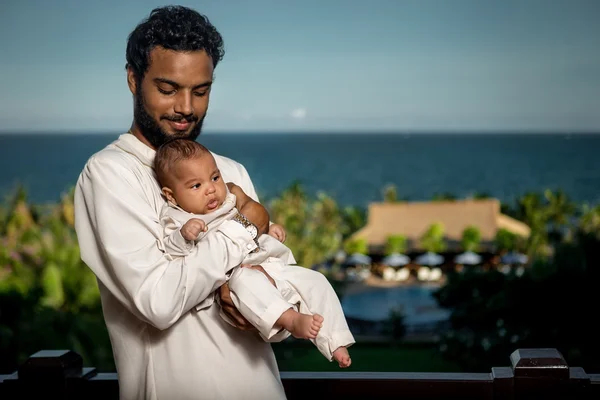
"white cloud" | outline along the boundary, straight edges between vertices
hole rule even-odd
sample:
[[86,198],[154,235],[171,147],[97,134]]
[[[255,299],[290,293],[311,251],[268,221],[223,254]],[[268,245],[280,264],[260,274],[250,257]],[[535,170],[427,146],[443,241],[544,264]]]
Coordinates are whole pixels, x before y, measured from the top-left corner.
[[290,114],[290,116],[295,119],[304,119],[307,115],[307,110],[304,108],[295,108]]

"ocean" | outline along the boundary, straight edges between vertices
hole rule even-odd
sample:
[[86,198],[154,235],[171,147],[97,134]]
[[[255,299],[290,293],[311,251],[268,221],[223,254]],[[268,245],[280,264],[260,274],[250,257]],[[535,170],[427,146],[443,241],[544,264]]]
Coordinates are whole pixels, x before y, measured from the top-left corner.
[[[203,133],[198,140],[216,153],[235,159],[246,167],[262,200],[269,200],[298,180],[310,197],[321,191],[335,198],[340,205],[366,207],[369,203],[383,200],[382,189],[390,183],[396,186],[399,197],[411,200],[427,200],[436,194],[450,193],[460,198],[483,192],[509,203],[527,192],[548,189],[562,189],[576,202],[600,203],[600,134],[403,134],[283,133],[279,134],[235,133]],[[55,202],[74,184],[88,157],[118,137],[118,133],[110,134],[66,134],[40,133],[36,134],[0,134],[0,194],[6,197],[19,183],[27,189],[29,200],[37,203]]]

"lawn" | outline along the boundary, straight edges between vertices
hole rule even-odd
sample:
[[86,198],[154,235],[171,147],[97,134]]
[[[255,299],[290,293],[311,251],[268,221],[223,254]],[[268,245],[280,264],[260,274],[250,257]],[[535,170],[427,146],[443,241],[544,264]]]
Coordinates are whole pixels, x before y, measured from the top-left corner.
[[[442,359],[440,354],[435,345],[400,344],[396,345],[375,343],[357,343],[349,349],[352,360],[352,366],[344,371],[398,372],[460,372],[459,368],[455,365]],[[273,344],[280,371],[341,371],[336,363],[327,361],[309,341],[303,342],[296,341],[290,342],[286,341],[282,343]]]

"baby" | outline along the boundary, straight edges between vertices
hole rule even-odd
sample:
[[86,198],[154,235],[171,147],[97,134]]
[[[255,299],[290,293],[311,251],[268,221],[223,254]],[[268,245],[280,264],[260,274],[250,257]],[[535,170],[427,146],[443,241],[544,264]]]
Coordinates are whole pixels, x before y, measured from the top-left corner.
[[[285,229],[279,224],[270,224],[265,208],[245,194],[239,186],[224,181],[213,156],[209,150],[195,141],[183,139],[176,139],[166,143],[157,150],[154,163],[157,179],[167,200],[161,216],[161,222],[164,227],[164,250],[171,256],[182,256],[188,254],[196,242],[203,239],[211,229],[216,229],[224,220],[233,220],[243,225],[253,237],[257,246],[244,260],[242,265],[260,265],[274,280],[275,286],[259,271],[234,265],[228,266],[228,281],[233,302],[244,317],[257,328],[262,337],[268,341],[287,333],[297,338],[311,340],[326,358],[337,361],[341,368],[350,367],[351,361],[347,348],[355,343],[346,321],[338,298],[327,279],[319,272],[298,266],[289,248],[282,243],[285,239]],[[249,207],[261,207],[266,218],[254,225],[239,212]],[[213,303],[211,297],[198,306],[199,310]]]

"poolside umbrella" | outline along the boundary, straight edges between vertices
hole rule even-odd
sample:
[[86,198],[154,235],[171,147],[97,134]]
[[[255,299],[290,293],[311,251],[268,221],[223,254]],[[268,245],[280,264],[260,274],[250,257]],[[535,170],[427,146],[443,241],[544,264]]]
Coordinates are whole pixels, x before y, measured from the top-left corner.
[[369,256],[359,253],[355,253],[346,259],[344,263],[348,265],[368,265],[371,263],[371,259]]
[[403,254],[397,253],[392,253],[384,258],[382,261],[383,264],[387,265],[392,267],[403,266],[409,263],[411,259],[407,256]]
[[476,265],[480,263],[482,259],[482,257],[474,252],[468,251],[461,254],[460,254],[455,257],[454,262],[458,264],[469,265]]
[[523,264],[527,263],[528,259],[526,255],[518,253],[512,252],[505,255],[501,257],[501,262],[505,264]]
[[442,264],[444,260],[443,256],[440,255],[432,252],[427,252],[415,258],[415,262],[418,264],[428,266],[434,266]]

